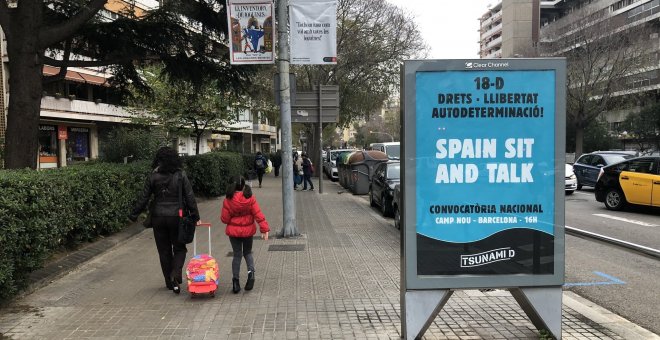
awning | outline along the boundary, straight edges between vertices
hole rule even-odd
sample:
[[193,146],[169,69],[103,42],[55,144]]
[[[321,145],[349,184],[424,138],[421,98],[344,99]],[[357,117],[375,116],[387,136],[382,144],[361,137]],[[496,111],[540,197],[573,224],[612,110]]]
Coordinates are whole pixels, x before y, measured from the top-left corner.
[[[103,86],[110,86],[108,83],[106,78],[101,77],[87,74],[75,71],[67,70],[65,77],[66,80],[77,82]],[[55,67],[44,65],[43,70],[43,74],[47,76],[51,76],[59,74],[60,69],[59,67]]]

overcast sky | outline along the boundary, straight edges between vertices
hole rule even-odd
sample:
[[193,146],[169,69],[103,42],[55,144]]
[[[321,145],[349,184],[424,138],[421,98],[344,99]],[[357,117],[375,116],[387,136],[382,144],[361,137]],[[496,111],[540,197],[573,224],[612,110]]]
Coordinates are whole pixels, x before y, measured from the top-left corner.
[[499,0],[386,0],[389,2],[408,11],[413,15],[426,43],[430,48],[429,58],[438,59],[455,59],[478,58],[479,46],[479,23],[478,18],[486,12],[489,4],[493,5],[498,4]]

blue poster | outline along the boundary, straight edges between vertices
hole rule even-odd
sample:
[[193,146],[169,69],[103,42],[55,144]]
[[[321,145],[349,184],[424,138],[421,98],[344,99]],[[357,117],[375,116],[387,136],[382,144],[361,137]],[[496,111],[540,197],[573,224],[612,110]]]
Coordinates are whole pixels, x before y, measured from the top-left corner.
[[[543,259],[552,258],[553,243],[555,188],[555,71],[531,70],[527,71],[448,71],[416,72],[416,137],[416,232],[418,236],[419,275],[466,273],[497,274],[553,272],[551,263],[544,263]],[[464,250],[470,248],[469,254],[456,259],[445,265],[447,249]]]

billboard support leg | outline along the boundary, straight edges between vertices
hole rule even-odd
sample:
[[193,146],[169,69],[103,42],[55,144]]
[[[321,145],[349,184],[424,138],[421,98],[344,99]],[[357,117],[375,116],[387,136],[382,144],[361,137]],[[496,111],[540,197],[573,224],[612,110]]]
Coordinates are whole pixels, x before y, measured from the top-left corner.
[[556,286],[554,287],[522,287],[509,289],[510,292],[537,329],[549,331],[556,339],[561,340],[562,298],[562,286]]
[[453,293],[451,290],[431,290],[427,291],[405,291],[405,309],[403,314],[405,318],[403,325],[402,334],[405,339],[420,339]]

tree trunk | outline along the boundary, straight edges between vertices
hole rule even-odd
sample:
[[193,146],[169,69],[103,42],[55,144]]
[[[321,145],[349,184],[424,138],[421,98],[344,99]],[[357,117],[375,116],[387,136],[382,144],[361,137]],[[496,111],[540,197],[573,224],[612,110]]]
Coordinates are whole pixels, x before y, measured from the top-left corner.
[[576,160],[582,155],[583,151],[584,128],[584,127],[577,126],[576,128],[575,145],[575,160]]
[[39,145],[38,140],[39,123],[42,87],[42,74],[44,50],[40,48],[39,37],[39,30],[42,24],[41,5],[30,6],[21,3],[15,16],[11,17],[7,38],[8,55],[10,56],[9,69],[9,99],[7,123],[5,167],[9,169],[29,168],[36,169]]
[[200,142],[202,135],[203,131],[202,133],[197,133],[196,136],[196,155],[199,155],[200,147]]

